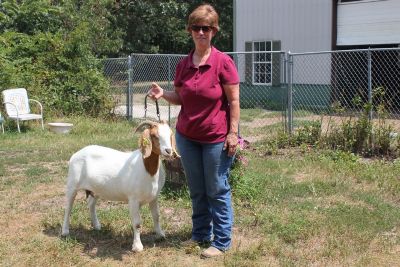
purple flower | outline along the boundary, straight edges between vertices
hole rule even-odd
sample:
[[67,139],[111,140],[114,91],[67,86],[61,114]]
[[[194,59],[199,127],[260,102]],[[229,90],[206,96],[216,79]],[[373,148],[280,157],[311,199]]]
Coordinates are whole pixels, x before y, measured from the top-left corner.
[[249,147],[249,141],[248,141],[243,138],[239,136],[238,141],[238,142],[240,149],[245,149]]

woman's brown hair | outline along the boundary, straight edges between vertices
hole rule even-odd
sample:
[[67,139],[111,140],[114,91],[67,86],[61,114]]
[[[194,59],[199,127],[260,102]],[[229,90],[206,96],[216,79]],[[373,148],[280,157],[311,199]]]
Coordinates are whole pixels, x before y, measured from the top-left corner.
[[188,21],[187,30],[190,31],[190,27],[199,23],[208,23],[210,27],[211,26],[217,31],[219,31],[219,23],[218,25],[219,16],[214,7],[208,4],[202,4],[193,10],[189,16]]

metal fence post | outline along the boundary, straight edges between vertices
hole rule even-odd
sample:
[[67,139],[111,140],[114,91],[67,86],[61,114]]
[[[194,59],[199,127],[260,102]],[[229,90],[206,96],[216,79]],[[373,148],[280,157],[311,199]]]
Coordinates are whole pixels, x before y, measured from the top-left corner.
[[369,119],[372,120],[373,111],[372,104],[372,58],[371,54],[372,54],[370,49],[369,47],[367,53],[368,71],[368,103],[370,104]]
[[126,108],[126,115],[128,120],[132,119],[132,66],[131,57],[129,54],[128,59],[128,85],[127,92],[126,97],[127,95]]
[[[232,58],[235,64],[237,71],[238,69],[238,54],[232,54]],[[238,126],[238,134],[240,137],[240,119],[239,117]],[[239,84],[239,92],[240,90],[240,82]],[[240,105],[239,108],[240,110]]]
[[286,94],[282,94],[282,116],[284,123],[284,128],[285,132],[288,132],[288,116],[287,112],[288,102],[288,78],[287,80],[288,70],[287,64],[288,62],[287,53],[281,51],[280,55],[282,67],[281,76],[282,74],[282,81],[281,88],[286,91]]
[[288,55],[288,126],[289,134],[292,134],[293,128],[293,87],[292,89],[293,81],[293,54],[292,56],[289,50]]
[[[171,87],[170,81],[172,80],[171,73],[172,73],[171,68],[171,55],[169,55],[167,56],[168,60],[168,88],[172,88]],[[168,101],[168,124],[171,125],[171,105]]]

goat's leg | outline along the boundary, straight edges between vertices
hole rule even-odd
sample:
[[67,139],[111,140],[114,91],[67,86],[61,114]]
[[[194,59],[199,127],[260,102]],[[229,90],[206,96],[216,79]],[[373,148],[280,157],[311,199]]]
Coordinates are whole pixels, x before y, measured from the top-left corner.
[[143,250],[143,246],[141,242],[140,235],[141,225],[140,208],[140,204],[137,200],[131,199],[129,201],[129,209],[133,227],[133,238],[132,251],[139,252]]
[[69,234],[69,232],[70,216],[73,204],[74,201],[77,193],[77,190],[75,189],[67,189],[66,196],[66,202],[65,211],[64,220],[62,228],[62,236],[68,236]]
[[164,232],[161,228],[159,220],[159,211],[158,200],[157,198],[155,199],[149,203],[149,205],[153,219],[154,229],[159,238],[165,238],[165,234]]
[[98,219],[95,206],[98,199],[97,197],[93,197],[92,195],[89,195],[87,201],[90,213],[91,219],[91,223],[92,227],[96,230],[100,230],[101,229],[101,225]]

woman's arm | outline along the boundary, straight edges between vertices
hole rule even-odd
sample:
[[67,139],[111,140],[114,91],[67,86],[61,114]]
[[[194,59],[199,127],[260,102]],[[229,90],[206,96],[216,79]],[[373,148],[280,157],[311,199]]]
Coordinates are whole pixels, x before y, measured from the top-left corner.
[[239,84],[235,84],[233,85],[223,85],[224,90],[227,97],[230,109],[230,125],[229,132],[238,133],[238,127],[240,116],[240,112],[239,91]]
[[228,135],[224,145],[224,149],[228,147],[228,155],[232,156],[235,154],[238,141],[238,128],[240,116],[240,112],[239,89],[239,84],[233,84],[231,85],[223,85],[224,91],[227,97],[230,109],[230,122]]
[[152,83],[151,87],[148,93],[149,96],[154,100],[156,100],[160,98],[161,97],[165,99],[168,102],[175,105],[181,105],[181,100],[178,93],[180,89],[180,87],[175,87],[175,90],[173,91],[165,91],[156,83]]

